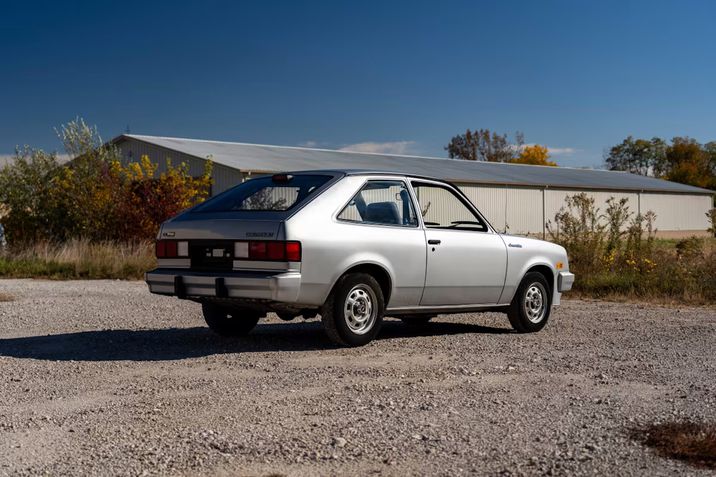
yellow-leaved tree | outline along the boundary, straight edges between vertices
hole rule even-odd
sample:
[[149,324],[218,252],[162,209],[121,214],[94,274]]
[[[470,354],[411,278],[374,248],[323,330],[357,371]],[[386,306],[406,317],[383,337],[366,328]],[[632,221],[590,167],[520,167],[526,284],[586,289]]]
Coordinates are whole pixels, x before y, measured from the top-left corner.
[[537,144],[523,147],[518,157],[514,158],[508,162],[518,164],[524,164],[546,166],[558,166],[555,162],[549,160],[550,156],[547,147]]

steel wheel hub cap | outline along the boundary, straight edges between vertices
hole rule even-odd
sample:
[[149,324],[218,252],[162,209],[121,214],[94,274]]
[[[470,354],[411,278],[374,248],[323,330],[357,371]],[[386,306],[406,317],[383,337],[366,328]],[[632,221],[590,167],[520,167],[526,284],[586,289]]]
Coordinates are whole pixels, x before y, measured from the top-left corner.
[[539,323],[544,318],[546,309],[545,304],[545,295],[546,293],[542,285],[538,283],[532,283],[527,289],[524,302],[524,310],[527,317],[532,323]]
[[374,325],[376,316],[375,303],[376,299],[372,289],[364,285],[357,285],[348,293],[344,307],[344,315],[346,323],[352,332],[359,334],[366,334]]

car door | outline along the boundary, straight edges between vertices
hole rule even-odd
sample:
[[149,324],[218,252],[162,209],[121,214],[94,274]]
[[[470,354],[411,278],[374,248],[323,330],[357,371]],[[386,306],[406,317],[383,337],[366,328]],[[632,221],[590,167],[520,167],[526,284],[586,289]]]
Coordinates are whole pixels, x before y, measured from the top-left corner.
[[503,239],[490,228],[463,196],[446,184],[413,179],[412,186],[420,207],[428,249],[427,254],[425,285],[420,306],[487,304],[497,304],[504,286],[507,263],[507,251]]

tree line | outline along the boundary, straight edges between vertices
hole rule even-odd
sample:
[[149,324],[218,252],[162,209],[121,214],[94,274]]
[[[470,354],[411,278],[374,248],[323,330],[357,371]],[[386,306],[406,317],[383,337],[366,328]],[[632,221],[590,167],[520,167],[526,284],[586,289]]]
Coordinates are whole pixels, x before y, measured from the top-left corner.
[[[643,139],[629,136],[620,143],[608,149],[604,156],[604,164],[607,169],[617,171],[626,171],[631,173],[663,179],[704,188],[716,189],[716,140],[702,144],[690,137],[674,137],[670,142],[658,137]],[[517,132],[512,142],[507,134],[499,134],[488,129],[468,130],[464,133],[453,136],[445,148],[450,158],[468,160],[539,165],[544,166],[558,166],[555,162],[551,161],[548,148],[538,144],[526,145],[523,133]]]
[[516,132],[514,142],[510,141],[507,134],[499,134],[486,129],[473,130],[467,129],[465,133],[454,136],[445,148],[450,158],[468,160],[549,166],[558,166],[555,162],[549,160],[549,152],[546,147],[538,144],[530,145],[525,145],[523,132]]

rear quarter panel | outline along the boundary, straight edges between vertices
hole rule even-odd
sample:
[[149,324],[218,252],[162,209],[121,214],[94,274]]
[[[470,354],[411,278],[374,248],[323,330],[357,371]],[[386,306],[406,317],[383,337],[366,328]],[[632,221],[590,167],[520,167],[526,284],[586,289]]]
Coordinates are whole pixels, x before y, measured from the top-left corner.
[[[347,176],[322,194],[286,222],[285,231],[287,240],[299,240],[302,245],[301,286],[298,302],[317,306],[323,304],[335,283],[348,269],[361,264],[374,264],[382,267],[390,276],[392,288],[390,306],[415,306],[419,304],[425,280],[426,248],[424,232],[421,228],[357,224],[339,221],[335,217],[368,178],[361,176]],[[403,179],[380,176],[382,180]]]

